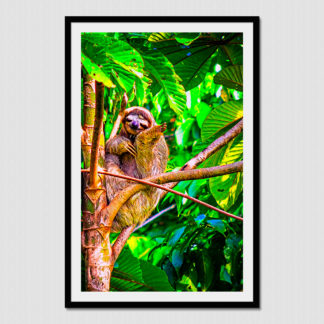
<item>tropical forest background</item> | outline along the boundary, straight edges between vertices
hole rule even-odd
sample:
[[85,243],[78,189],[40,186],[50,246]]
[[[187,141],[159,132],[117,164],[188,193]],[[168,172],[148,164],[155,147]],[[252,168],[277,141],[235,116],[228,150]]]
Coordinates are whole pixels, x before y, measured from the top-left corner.
[[[122,97],[126,92],[128,99],[127,107],[140,106],[150,109],[158,124],[167,123],[165,135],[170,154],[166,172],[178,170],[188,161],[225,133],[243,118],[243,35],[231,33],[85,33],[81,35],[82,49],[82,79],[86,74],[105,85],[104,100],[104,136],[108,139],[122,103]],[[243,289],[243,223],[185,198],[169,193],[161,201],[146,224],[134,231],[116,262],[111,280],[111,291],[239,291]],[[239,172],[213,178],[180,182],[174,189],[235,215],[243,217],[243,173]],[[201,164],[198,168],[224,165],[243,160],[243,135],[242,133]],[[81,115],[83,119],[83,79],[81,85],[82,104]]]

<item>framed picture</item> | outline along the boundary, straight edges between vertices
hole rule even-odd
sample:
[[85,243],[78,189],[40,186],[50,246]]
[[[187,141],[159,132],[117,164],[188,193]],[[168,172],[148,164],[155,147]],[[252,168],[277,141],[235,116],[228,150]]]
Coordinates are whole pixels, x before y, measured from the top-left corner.
[[259,108],[259,17],[66,17],[65,22],[66,158],[65,269],[65,304],[67,308],[80,307],[127,308],[188,307],[259,307]]

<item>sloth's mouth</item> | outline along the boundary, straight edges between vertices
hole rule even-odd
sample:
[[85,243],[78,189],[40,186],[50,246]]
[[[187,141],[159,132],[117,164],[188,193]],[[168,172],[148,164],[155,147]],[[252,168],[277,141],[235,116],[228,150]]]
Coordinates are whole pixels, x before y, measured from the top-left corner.
[[128,124],[127,127],[128,125],[127,129],[129,133],[136,136],[136,135],[142,131],[139,127],[131,126],[133,125]]
[[140,129],[139,128],[139,126],[137,125],[131,125],[133,124],[130,125],[131,129],[136,130]]

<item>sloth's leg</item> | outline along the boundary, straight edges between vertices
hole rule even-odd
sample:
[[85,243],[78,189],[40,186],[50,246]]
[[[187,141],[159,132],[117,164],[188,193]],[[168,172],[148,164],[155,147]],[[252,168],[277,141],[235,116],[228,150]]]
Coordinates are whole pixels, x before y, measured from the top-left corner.
[[[124,228],[131,225],[139,223],[142,219],[143,215],[142,210],[142,205],[146,207],[148,199],[141,191],[134,196],[129,199],[120,209],[113,222],[111,230],[113,232],[119,232]],[[110,201],[122,190],[129,186],[131,183],[130,181],[119,178],[110,176],[106,176],[106,187],[108,200]],[[120,160],[118,156],[113,154],[107,154],[105,158],[105,164],[107,171],[116,174],[126,175],[121,169],[121,165]]]
[[[122,170],[120,156],[127,152],[135,156],[136,150],[129,139],[120,135],[118,135],[110,139],[106,142],[106,146],[105,151],[106,151],[105,162],[105,166],[107,171],[115,174],[126,175]],[[107,176],[106,179],[107,196],[109,200],[115,197],[118,192],[125,188],[129,185],[129,181],[127,180],[111,176]]]
[[[115,197],[118,192],[125,188],[129,185],[129,181],[127,180],[111,176],[106,176],[106,182],[107,196],[109,200],[111,200]],[[105,161],[105,166],[108,172],[114,173],[115,174],[126,175],[121,169],[120,160],[118,156],[114,154],[106,154]]]

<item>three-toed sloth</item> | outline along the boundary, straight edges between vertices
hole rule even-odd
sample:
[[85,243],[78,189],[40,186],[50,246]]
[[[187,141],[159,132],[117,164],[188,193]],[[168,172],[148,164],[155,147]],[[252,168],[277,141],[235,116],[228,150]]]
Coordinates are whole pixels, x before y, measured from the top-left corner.
[[[167,164],[169,152],[163,133],[166,129],[166,124],[161,125],[157,125],[152,115],[147,109],[140,107],[132,107],[125,110],[124,117],[122,121],[122,127],[120,134],[107,141],[105,149],[106,154],[105,159],[105,166],[108,172],[126,175],[136,178],[141,179],[164,173]],[[120,231],[124,228],[134,224],[139,224],[149,217],[159,201],[162,191],[154,187],[151,187],[146,190],[139,192],[133,196],[122,206],[114,220],[111,231],[116,232]],[[106,176],[106,183],[107,195],[109,202],[122,190],[134,182],[111,176]]]

